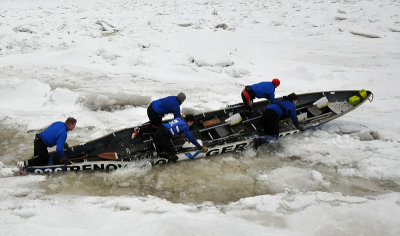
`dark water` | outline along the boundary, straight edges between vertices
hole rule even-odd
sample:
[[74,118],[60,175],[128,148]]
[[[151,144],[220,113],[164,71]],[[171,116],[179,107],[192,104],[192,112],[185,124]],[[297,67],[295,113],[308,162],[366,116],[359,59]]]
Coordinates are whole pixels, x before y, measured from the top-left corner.
[[[271,145],[262,147],[256,152],[251,149],[239,154],[230,154],[171,164],[152,166],[147,163],[134,163],[128,168],[110,172],[84,172],[58,173],[47,176],[46,180],[40,183],[38,187],[45,190],[49,194],[63,193],[80,195],[101,196],[114,196],[121,195],[144,196],[152,195],[172,201],[185,203],[189,202],[200,203],[208,201],[216,203],[226,203],[236,201],[242,198],[268,194],[274,194],[286,191],[309,191],[340,192],[344,195],[363,196],[375,195],[390,191],[400,191],[400,187],[398,183],[388,180],[379,180],[340,176],[334,167],[321,164],[311,164],[305,161],[300,157],[284,155],[285,147],[279,142]],[[0,134],[0,160],[6,166],[15,166],[16,161],[23,160],[33,154],[33,138],[36,131],[26,132],[2,127]],[[73,144],[75,140],[68,140]],[[317,178],[323,175],[323,179]]]

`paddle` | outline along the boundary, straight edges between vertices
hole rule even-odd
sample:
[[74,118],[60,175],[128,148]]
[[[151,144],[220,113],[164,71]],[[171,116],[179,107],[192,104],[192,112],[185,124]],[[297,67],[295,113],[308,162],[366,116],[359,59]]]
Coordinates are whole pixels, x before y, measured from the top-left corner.
[[69,160],[73,161],[71,160],[77,160],[84,159],[88,157],[88,154],[86,154],[80,157],[72,158]]
[[118,160],[118,156],[117,153],[113,152],[107,152],[103,153],[97,154],[98,157],[105,159],[114,160]]
[[[114,160],[118,160],[118,156],[117,153],[113,152],[107,152],[103,153],[97,154],[97,156],[103,159]],[[73,158],[69,159],[72,161],[73,160],[79,160],[83,159],[88,158],[88,154],[86,154],[80,157]]]

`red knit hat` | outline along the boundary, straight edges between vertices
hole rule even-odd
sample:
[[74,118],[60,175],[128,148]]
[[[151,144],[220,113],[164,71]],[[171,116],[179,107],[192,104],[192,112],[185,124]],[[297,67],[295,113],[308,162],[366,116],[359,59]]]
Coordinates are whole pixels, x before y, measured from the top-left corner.
[[272,80],[272,83],[277,87],[280,85],[280,83],[279,79],[275,78]]

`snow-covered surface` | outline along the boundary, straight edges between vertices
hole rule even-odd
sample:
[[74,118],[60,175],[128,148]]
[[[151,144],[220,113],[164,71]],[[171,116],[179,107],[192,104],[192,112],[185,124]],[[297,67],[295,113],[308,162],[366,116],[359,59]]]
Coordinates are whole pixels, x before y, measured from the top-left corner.
[[[256,235],[400,235],[400,126],[398,121],[400,113],[400,2],[385,0],[333,1],[301,0],[294,1],[190,0],[109,1],[91,0],[56,1],[52,0],[1,0],[0,6],[0,235]],[[77,128],[69,134],[68,143],[75,144],[85,142],[111,132],[147,121],[146,109],[151,100],[184,91],[188,97],[182,107],[184,113],[208,111],[241,101],[240,93],[245,85],[276,78],[282,81],[276,92],[278,97],[293,92],[299,93],[326,90],[368,89],[374,93],[374,101],[318,129],[283,138],[278,142],[256,152],[249,150],[240,155],[231,155],[158,167],[141,164],[111,173],[60,174],[51,176],[14,176],[16,161],[27,159],[32,154],[34,134],[51,123],[72,116],[78,119]]]

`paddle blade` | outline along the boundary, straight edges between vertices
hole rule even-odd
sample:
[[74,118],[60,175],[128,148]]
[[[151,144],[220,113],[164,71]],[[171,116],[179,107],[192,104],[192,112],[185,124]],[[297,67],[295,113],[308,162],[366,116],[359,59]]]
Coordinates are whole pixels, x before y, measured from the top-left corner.
[[79,157],[72,158],[69,160],[73,161],[71,160],[77,160],[84,159],[88,157],[88,154],[84,154],[83,156]]
[[107,152],[105,153],[101,153],[97,155],[99,157],[105,159],[113,160],[117,160],[118,158],[118,157],[117,153],[113,152]]

